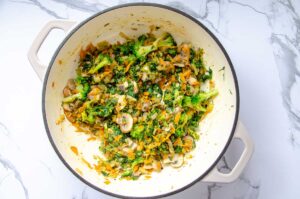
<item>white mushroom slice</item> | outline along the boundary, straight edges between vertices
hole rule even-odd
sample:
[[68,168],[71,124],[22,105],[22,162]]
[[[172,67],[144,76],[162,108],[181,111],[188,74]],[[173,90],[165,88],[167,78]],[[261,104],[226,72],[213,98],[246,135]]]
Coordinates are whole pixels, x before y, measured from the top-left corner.
[[128,146],[132,146],[133,142],[130,138],[126,138],[126,140],[125,140]]
[[126,99],[128,99],[128,101],[135,102],[137,101],[137,99],[129,95],[126,95]]
[[128,133],[132,129],[133,123],[133,119],[131,115],[126,113],[122,113],[117,119],[116,121],[120,126],[120,130],[124,133]]
[[165,165],[168,164],[172,163],[171,159],[169,158],[171,157],[166,157],[168,158],[163,159],[162,163]]
[[187,135],[188,136],[183,137],[183,139],[185,147],[188,151],[192,150],[194,144],[194,140],[191,136]]
[[119,111],[123,109],[127,104],[126,98],[125,95],[116,95],[117,99],[118,99],[116,107],[116,110]]
[[138,92],[138,86],[136,82],[134,81],[133,80],[133,85],[134,93],[137,94]]
[[147,73],[143,72],[142,74],[142,78],[141,78],[143,82],[147,81],[148,80],[148,76]]
[[174,113],[177,113],[182,111],[182,108],[181,107],[177,107],[174,109]]
[[172,155],[175,153],[174,150],[172,142],[168,139],[167,142],[171,156]]
[[146,102],[142,104],[142,111],[145,112],[149,110],[151,103],[150,102]]
[[209,92],[210,88],[209,89],[210,85],[208,80],[207,80],[203,83],[201,83],[200,90],[205,92]]
[[72,93],[69,87],[65,87],[63,90],[63,93],[64,97],[68,97],[68,96],[72,95]]
[[193,144],[194,139],[190,136],[188,135],[184,137],[183,136],[183,141],[187,143],[187,142]]
[[126,147],[125,147],[121,150],[125,153],[127,154],[132,150],[130,148]]
[[153,120],[159,115],[156,113],[154,113],[151,117],[152,121]]
[[191,76],[190,78],[189,76],[188,83],[193,86],[199,85],[199,83],[196,78],[195,78]]
[[63,109],[67,111],[72,111],[72,109],[69,104],[64,103],[63,105]]
[[127,81],[126,81],[123,83],[118,85],[118,87],[121,91],[125,91],[128,87],[129,85]]
[[174,168],[178,168],[182,166],[184,162],[184,157],[181,153],[180,155],[176,154],[173,158],[171,162],[171,166]]
[[131,146],[131,150],[135,151],[137,149],[138,145],[134,142],[133,143]]
[[76,87],[74,79],[69,79],[67,83],[67,86],[72,90],[74,90]]

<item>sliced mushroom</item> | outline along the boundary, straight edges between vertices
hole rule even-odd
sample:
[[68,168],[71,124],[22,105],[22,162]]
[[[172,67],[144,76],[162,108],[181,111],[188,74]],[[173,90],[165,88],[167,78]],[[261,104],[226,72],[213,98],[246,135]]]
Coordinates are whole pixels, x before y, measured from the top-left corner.
[[135,151],[138,145],[129,138],[126,138],[126,140],[128,147],[130,147],[131,150]]
[[64,97],[68,97],[68,96],[72,95],[72,93],[69,87],[67,86],[63,89],[63,93]]
[[129,102],[136,102],[137,100],[137,99],[129,95],[126,95],[126,100],[127,98]]
[[133,124],[133,119],[131,115],[126,113],[122,113],[117,119],[116,121],[120,126],[120,128],[123,133],[127,133],[131,131]]
[[144,112],[148,111],[150,109],[151,103],[150,102],[146,102],[142,104],[142,109],[140,109]]
[[97,87],[96,87],[92,88],[92,89],[88,94],[88,98],[92,100],[95,99],[99,98],[100,89]]
[[72,107],[71,109],[70,104],[64,103],[63,105],[63,109],[70,112],[71,110],[72,112]]
[[138,92],[138,86],[136,82],[134,81],[133,80],[133,85],[134,93],[137,94]]
[[198,80],[197,82],[197,79],[191,76],[190,78],[189,76],[188,82],[190,85],[195,86],[200,84]]
[[144,72],[142,74],[142,78],[141,78],[143,82],[147,81],[148,79],[148,74]]
[[73,90],[77,87],[76,86],[74,79],[69,79],[67,83],[67,86],[72,90]]
[[171,156],[172,155],[175,153],[174,150],[173,145],[171,141],[171,140],[168,139],[167,142]]
[[117,96],[118,101],[117,102],[116,109],[118,112],[124,108],[125,108],[126,104],[127,106],[126,96],[124,95],[115,95],[116,98]]
[[121,91],[125,91],[128,87],[129,86],[127,81],[123,82],[123,83],[118,85],[118,87]]
[[206,92],[207,92],[211,89],[209,87],[210,85],[208,80],[207,80],[203,83],[201,83],[201,85],[200,90]]
[[194,143],[194,139],[190,136],[188,135],[184,137],[183,136],[184,148],[188,151],[192,150]]
[[144,164],[143,168],[147,170],[149,170],[153,169],[155,171],[160,171],[162,168],[162,166],[160,162],[155,160],[151,163],[153,164]]
[[171,166],[174,168],[178,168],[182,166],[183,166],[184,160],[184,156],[181,154],[177,155],[179,154],[175,154],[171,162]]

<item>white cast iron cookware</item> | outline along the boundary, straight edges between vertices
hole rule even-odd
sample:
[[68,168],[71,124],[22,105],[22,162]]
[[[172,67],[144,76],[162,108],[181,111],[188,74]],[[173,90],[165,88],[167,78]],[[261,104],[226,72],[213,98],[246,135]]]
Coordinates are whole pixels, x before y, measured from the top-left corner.
[[[90,186],[104,193],[119,197],[159,197],[169,195],[183,190],[198,181],[231,182],[239,176],[249,159],[253,151],[253,144],[242,124],[238,122],[239,98],[237,81],[232,64],[225,50],[213,34],[201,23],[185,13],[169,7],[157,4],[141,3],[127,4],[111,8],[98,13],[79,24],[69,21],[57,20],[49,22],[41,31],[33,43],[28,55],[30,61],[38,76],[44,81],[42,101],[42,105],[45,127],[52,145],[62,161],[73,174]],[[88,135],[76,132],[67,120],[58,126],[56,121],[62,113],[61,102],[63,97],[62,91],[68,79],[75,77],[75,70],[78,63],[80,50],[92,42],[94,44],[104,40],[111,42],[124,41],[119,35],[121,31],[132,38],[148,32],[151,25],[159,26],[160,28],[156,33],[168,32],[172,34],[178,43],[185,42],[190,42],[196,47],[202,47],[205,51],[205,59],[213,71],[215,84],[220,94],[214,100],[214,109],[199,126],[200,139],[195,150],[190,153],[194,157],[186,160],[186,164],[178,169],[165,167],[161,173],[152,173],[152,178],[147,180],[141,178],[135,181],[119,180],[113,180],[107,185],[104,178],[82,161],[82,157],[93,166],[95,162],[93,156],[99,153],[98,147],[100,143],[96,141],[87,142]],[[57,28],[69,33],[56,51],[48,67],[45,76],[46,67],[42,65],[37,55],[39,48],[51,30]],[[244,144],[244,150],[239,160],[231,172],[227,174],[220,173],[216,168],[217,163],[224,153],[233,138],[240,139]],[[79,153],[78,157],[70,150],[70,146],[77,146]],[[220,71],[222,67],[226,68]]]

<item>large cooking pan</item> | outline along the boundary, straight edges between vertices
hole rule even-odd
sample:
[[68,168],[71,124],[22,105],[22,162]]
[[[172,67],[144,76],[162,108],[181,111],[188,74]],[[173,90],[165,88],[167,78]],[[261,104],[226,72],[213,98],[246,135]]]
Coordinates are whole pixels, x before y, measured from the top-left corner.
[[[239,95],[237,79],[230,59],[224,48],[215,36],[201,23],[187,14],[173,8],[157,4],[140,3],[121,5],[107,9],[92,16],[78,24],[74,22],[58,20],[49,22],[41,31],[33,43],[28,54],[28,58],[37,74],[43,81],[42,106],[44,123],[50,142],[61,160],[72,173],[88,185],[107,194],[119,197],[159,197],[173,194],[183,190],[199,181],[230,182],[234,180],[239,176],[249,159],[253,151],[253,144],[242,124],[238,122],[239,104]],[[214,100],[215,108],[202,122],[199,129],[201,136],[196,148],[192,153],[193,158],[187,161],[186,165],[178,169],[168,168],[159,173],[153,174],[151,179],[146,180],[140,179],[135,181],[119,180],[112,180],[110,184],[105,183],[103,176],[98,175],[96,171],[90,168],[82,158],[93,164],[93,155],[99,153],[98,149],[100,142],[87,142],[87,135],[83,133],[77,133],[70,123],[64,122],[60,125],[55,124],[57,119],[62,113],[61,102],[63,97],[62,91],[68,79],[74,78],[81,48],[87,46],[90,42],[95,43],[104,40],[115,42],[122,39],[118,33],[123,32],[132,37],[148,32],[151,25],[160,26],[162,32],[170,32],[175,38],[178,43],[184,42],[190,42],[196,47],[204,48],[207,65],[211,66],[214,73],[215,84],[220,94]],[[64,30],[67,35],[54,54],[48,67],[42,65],[37,56],[38,50],[50,31],[56,28]],[[215,166],[225,152],[232,139],[240,139],[244,144],[244,150],[240,158],[230,173],[226,174],[220,173]],[[80,157],[76,155],[70,150],[70,146],[77,146],[82,153]]]

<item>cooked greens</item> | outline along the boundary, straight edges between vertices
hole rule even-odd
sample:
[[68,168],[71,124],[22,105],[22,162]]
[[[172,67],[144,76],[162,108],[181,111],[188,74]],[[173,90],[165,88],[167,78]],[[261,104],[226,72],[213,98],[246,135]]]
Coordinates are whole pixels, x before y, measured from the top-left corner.
[[[148,174],[154,171],[159,171],[165,166],[179,167],[183,165],[183,157],[194,148],[199,137],[197,130],[200,120],[213,109],[213,99],[218,93],[212,81],[213,74],[211,69],[206,67],[203,58],[204,50],[196,49],[187,43],[177,44],[171,34],[165,33],[156,38],[153,34],[140,35],[136,40],[129,40],[124,43],[109,44],[108,42],[102,42],[96,46],[90,45],[80,53],[80,60],[77,70],[77,77],[68,81],[63,91],[64,97],[61,103],[67,118],[75,127],[102,141],[99,149],[104,158],[98,158],[98,164],[94,166],[99,173],[105,176],[116,178],[136,179],[143,174]],[[203,91],[200,86],[209,83],[209,90]]]

